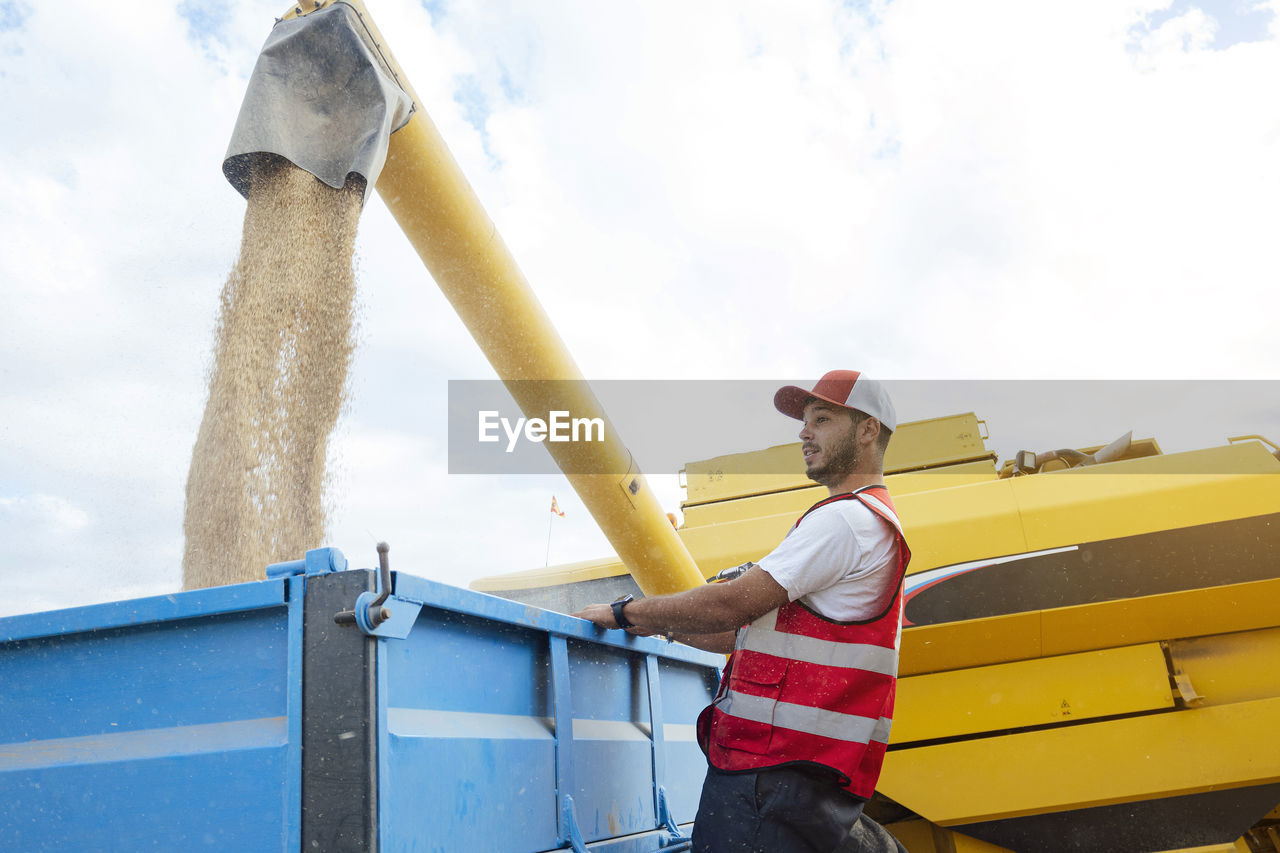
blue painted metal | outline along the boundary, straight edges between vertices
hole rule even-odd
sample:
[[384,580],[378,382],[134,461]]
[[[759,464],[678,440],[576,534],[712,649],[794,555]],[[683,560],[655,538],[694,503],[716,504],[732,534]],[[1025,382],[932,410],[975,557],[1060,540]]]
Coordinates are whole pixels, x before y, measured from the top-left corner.
[[688,662],[704,668],[709,664],[717,667],[723,664],[723,656],[701,651],[688,646],[668,643],[662,638],[634,636],[623,631],[601,629],[588,622],[560,613],[406,574],[392,572],[396,578],[394,588],[397,595],[416,602],[428,603],[433,607],[573,638],[583,639],[595,644],[644,652],[657,652],[663,659]]
[[[284,814],[291,816],[300,816],[302,805],[302,731],[303,707],[302,673],[303,603],[306,581],[305,577],[295,576],[286,580],[286,590],[289,602],[288,615],[288,644],[286,666],[286,688],[287,762],[283,792]],[[295,851],[301,848],[301,820],[295,819],[286,822],[284,850]]]
[[[580,620],[400,573],[394,579],[393,615],[406,602],[419,611],[401,639],[375,635],[377,767],[350,769],[377,775],[380,850],[594,851],[598,853],[649,853],[688,847],[672,815],[688,820],[695,812],[705,764],[693,737],[693,719],[714,693],[719,656],[618,631],[601,631]],[[0,848],[20,850],[115,850],[199,848],[298,851],[302,802],[302,611],[310,568],[262,582],[0,620]],[[330,555],[316,566],[337,565]]]
[[659,824],[674,826],[667,816],[664,790],[666,757],[664,717],[662,712],[660,671],[657,657],[653,655],[646,655],[646,671],[648,695],[648,707],[650,719],[651,761],[655,802],[655,811]]
[[331,547],[308,550],[302,559],[270,564],[266,567],[266,575],[268,579],[304,574],[312,575],[330,572],[347,571],[348,561],[339,549]]
[[567,641],[563,636],[550,635],[548,639],[550,654],[555,744],[555,792],[558,805],[558,842],[571,846],[576,853],[582,853],[583,842],[573,808],[572,794],[574,790],[573,759],[574,737],[564,735],[573,731],[574,715],[570,685],[570,675]]
[[296,602],[288,600],[283,581],[264,582],[0,620],[0,685],[0,845],[9,850],[288,849],[301,800],[287,780],[300,755],[291,716],[301,712],[291,700],[289,664],[297,636],[290,629]]
[[[384,850],[573,850],[575,826],[587,850],[623,853],[683,848],[659,816],[658,770],[663,771],[669,810],[687,821],[695,814],[706,764],[693,736],[696,716],[714,694],[722,657],[664,641],[595,628],[582,620],[399,573],[395,578],[395,595],[424,603],[416,625],[406,640],[380,643],[379,678],[387,693],[378,703],[387,720],[381,730],[379,800],[384,811],[380,827]],[[466,773],[445,772],[463,766]]]
[[18,615],[0,619],[0,643],[19,640],[146,625],[157,622],[276,607],[284,603],[283,585],[277,584],[249,583],[47,612]]

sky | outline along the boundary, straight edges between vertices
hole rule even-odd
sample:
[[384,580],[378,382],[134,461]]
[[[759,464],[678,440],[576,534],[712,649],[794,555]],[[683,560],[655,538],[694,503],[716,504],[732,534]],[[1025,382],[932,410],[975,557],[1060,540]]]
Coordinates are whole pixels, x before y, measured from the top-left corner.
[[[1278,380],[1280,233],[1280,27],[1277,0],[1024,2],[532,3],[367,0],[382,32],[585,375],[592,380],[796,380],[839,367],[860,369],[889,381],[1020,380],[976,386],[973,395],[903,393],[902,421],[976,410],[999,452],[1101,444],[1131,428],[1173,450],[1223,443],[1228,435],[1261,432],[1280,441],[1280,405],[1254,393],[1237,408],[1193,397],[1172,410],[1123,398],[1045,407],[1047,380]],[[0,0],[0,616],[168,592],[180,588],[184,481],[204,402],[219,290],[237,254],[245,205],[219,169],[252,66],[281,5],[245,0],[217,4]],[[393,568],[460,585],[485,575],[608,554],[609,548],[562,477],[448,474],[447,381],[495,376],[377,196],[370,198],[357,239],[359,339],[346,412],[333,437],[330,539],[357,565],[374,565],[376,541],[391,542]],[[759,413],[673,410],[701,450],[733,420],[756,425],[723,453],[794,440],[795,427],[762,399]],[[667,510],[681,501],[675,470],[648,471]],[[549,517],[552,494],[567,514]]]

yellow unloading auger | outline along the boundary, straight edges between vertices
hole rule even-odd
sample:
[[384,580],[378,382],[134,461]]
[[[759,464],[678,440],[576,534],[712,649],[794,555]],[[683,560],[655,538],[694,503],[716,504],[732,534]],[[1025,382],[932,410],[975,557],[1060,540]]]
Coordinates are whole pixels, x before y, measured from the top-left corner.
[[296,6],[277,23],[259,58],[223,168],[230,182],[247,195],[249,165],[257,156],[282,156],[329,184],[340,188],[352,172],[362,175],[376,189],[526,417],[547,419],[549,411],[568,412],[575,418],[602,419],[604,441],[547,442],[547,448],[645,594],[666,594],[698,586],[704,579],[530,287],[363,5],[355,0],[313,0],[309,6]]

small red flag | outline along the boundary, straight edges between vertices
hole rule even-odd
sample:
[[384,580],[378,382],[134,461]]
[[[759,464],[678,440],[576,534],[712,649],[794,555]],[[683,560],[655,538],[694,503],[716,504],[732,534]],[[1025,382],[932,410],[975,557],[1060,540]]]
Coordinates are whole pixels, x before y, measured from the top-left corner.
[[565,517],[565,513],[559,508],[556,498],[553,496],[552,498],[550,510],[553,513],[561,517]]

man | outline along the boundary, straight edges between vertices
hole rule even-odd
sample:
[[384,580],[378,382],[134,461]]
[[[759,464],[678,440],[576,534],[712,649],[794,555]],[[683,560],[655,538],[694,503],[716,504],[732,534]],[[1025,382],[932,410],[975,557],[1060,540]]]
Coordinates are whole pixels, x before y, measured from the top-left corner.
[[897,422],[892,402],[880,384],[856,371],[830,371],[810,390],[788,385],[774,395],[777,410],[804,423],[800,435],[807,477],[827,487],[830,495],[805,513],[778,547],[736,579],[675,594],[612,604],[593,604],[574,614],[605,628],[623,627],[635,634],[673,633],[678,640],[710,651],[732,652],[715,701],[698,719],[699,740],[710,761],[694,830],[693,850],[703,853],[762,853],[768,851],[870,851],[902,849],[888,833],[861,814],[864,802],[872,795],[884,756],[893,709],[902,608],[902,581],[910,555],[883,481],[883,455]]

